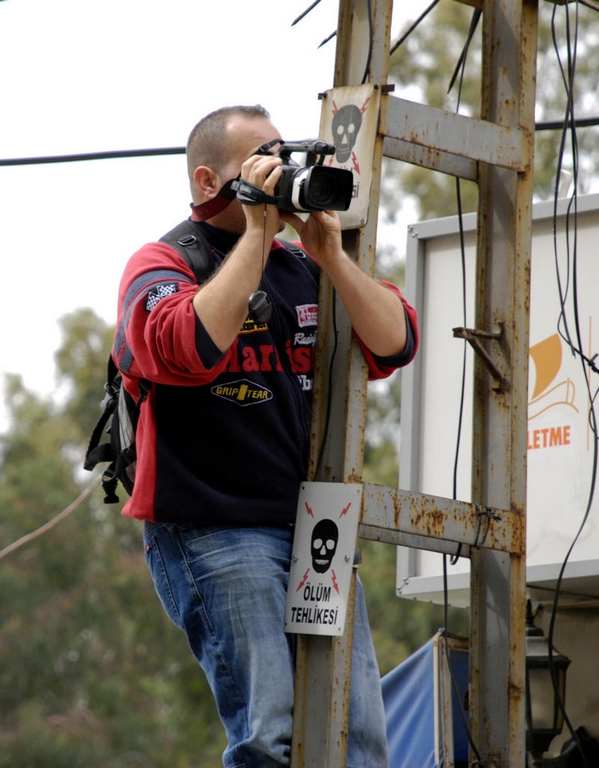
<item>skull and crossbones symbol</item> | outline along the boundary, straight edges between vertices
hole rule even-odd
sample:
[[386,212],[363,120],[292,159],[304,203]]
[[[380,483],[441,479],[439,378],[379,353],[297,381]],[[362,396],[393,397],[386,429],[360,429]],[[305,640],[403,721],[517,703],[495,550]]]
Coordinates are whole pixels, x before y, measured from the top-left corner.
[[317,573],[326,573],[331,566],[337,547],[339,536],[339,531],[335,522],[329,519],[323,519],[317,523],[313,529],[311,543],[312,565],[314,569]]

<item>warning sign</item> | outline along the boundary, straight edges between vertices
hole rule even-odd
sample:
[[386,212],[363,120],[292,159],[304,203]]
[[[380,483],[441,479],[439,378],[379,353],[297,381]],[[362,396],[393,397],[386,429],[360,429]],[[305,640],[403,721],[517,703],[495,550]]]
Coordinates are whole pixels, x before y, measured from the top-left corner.
[[302,483],[300,491],[285,615],[285,630],[293,633],[327,635],[342,635],[344,630],[362,499],[362,484],[322,483]]
[[380,102],[380,89],[371,84],[357,86],[344,86],[327,91],[324,95],[321,115],[320,134],[321,139],[335,146],[335,157],[328,162],[332,166],[352,170],[354,181],[352,200],[349,210],[338,215],[344,229],[363,227],[367,224],[374,159],[374,150],[377,136]]

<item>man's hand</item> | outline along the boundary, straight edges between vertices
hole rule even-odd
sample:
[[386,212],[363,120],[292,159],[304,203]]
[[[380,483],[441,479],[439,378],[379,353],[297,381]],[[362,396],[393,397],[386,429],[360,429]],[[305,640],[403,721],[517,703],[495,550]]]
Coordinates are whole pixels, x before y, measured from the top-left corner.
[[[277,157],[268,155],[253,155],[244,162],[241,168],[241,178],[262,190],[265,194],[272,196],[282,173],[282,159]],[[253,230],[259,230],[263,235],[268,254],[272,240],[280,228],[279,212],[274,205],[244,205],[243,209],[246,220],[246,232]]]
[[304,247],[325,270],[338,259],[346,257],[342,249],[341,230],[339,219],[335,212],[327,211],[311,212],[305,221],[297,215],[292,213],[282,213],[280,219],[296,230]]

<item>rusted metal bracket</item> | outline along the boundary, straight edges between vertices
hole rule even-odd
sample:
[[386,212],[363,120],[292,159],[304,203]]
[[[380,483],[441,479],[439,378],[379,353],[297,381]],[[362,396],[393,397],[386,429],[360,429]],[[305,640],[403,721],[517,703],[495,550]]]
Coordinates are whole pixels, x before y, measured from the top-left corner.
[[493,378],[498,382],[500,391],[507,391],[510,387],[510,383],[504,376],[492,360],[490,356],[479,340],[480,339],[489,339],[498,341],[502,338],[503,334],[502,330],[496,332],[458,327],[453,329],[454,338],[461,338],[467,341],[486,366]]

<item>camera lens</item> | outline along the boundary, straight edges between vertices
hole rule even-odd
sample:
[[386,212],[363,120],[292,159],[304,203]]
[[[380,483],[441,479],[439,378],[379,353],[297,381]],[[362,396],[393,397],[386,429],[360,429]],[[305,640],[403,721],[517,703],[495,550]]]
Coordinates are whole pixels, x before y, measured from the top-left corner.
[[313,172],[318,169],[313,169],[310,179],[309,188],[310,199],[313,205],[325,208],[335,200],[337,195],[337,187],[330,175],[317,174]]
[[311,166],[302,186],[302,207],[307,210],[340,210],[344,211],[348,209],[351,201],[353,188],[353,176],[350,170],[331,167]]

